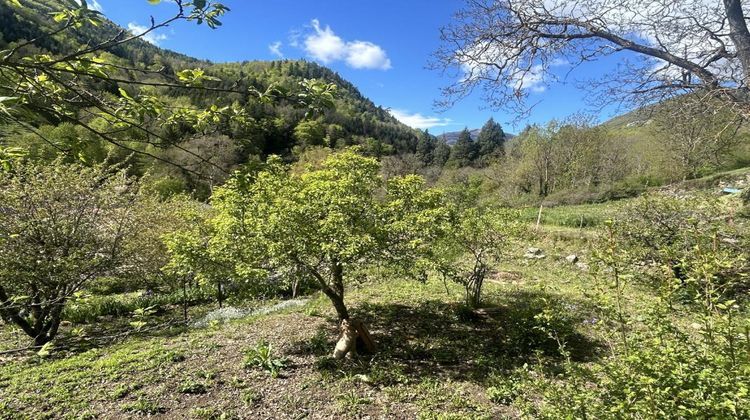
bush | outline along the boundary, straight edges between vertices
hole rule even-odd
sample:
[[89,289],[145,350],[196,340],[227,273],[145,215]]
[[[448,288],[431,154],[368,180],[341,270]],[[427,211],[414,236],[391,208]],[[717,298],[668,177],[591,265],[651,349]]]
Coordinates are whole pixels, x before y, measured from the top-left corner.
[[[565,362],[563,373],[548,377],[541,367],[526,382],[522,396],[534,395],[520,404],[526,415],[536,418],[747,418],[750,414],[750,325],[738,315],[743,313],[738,303],[725,297],[743,277],[737,271],[742,248],[723,218],[721,206],[716,200],[701,198],[653,196],[637,201],[624,212],[621,218],[607,226],[607,234],[597,246],[592,259],[595,277],[602,278],[596,293],[603,325],[613,329],[609,356],[600,362],[582,365]],[[642,316],[633,317],[624,305],[626,298],[624,291],[628,282],[639,279],[644,268],[636,266],[639,261],[657,263],[649,278],[664,286],[658,289],[659,299],[644,309]],[[676,310],[673,301],[674,296],[691,301],[690,311]]]
[[102,167],[89,168],[77,165],[65,165],[57,161],[47,165],[24,164],[14,168],[12,172],[0,172],[0,270],[0,316],[7,322],[17,325],[40,346],[52,340],[57,333],[66,300],[79,291],[93,278],[114,274],[126,265],[123,242],[133,234],[137,224],[134,209],[137,199],[132,182],[121,172],[113,172]]
[[[737,225],[728,223],[726,203],[712,197],[695,196],[679,197],[664,195],[650,195],[639,199],[624,208],[613,223],[611,231],[615,238],[617,247],[642,265],[640,272],[649,272],[649,278],[658,280],[657,285],[671,287],[675,281],[681,286],[677,289],[685,298],[708,293],[726,297],[734,296],[748,288],[748,276],[750,269],[746,244],[746,234]],[[671,275],[663,277],[663,269]]]
[[[523,405],[525,414],[535,418],[747,418],[750,414],[750,367],[748,363],[750,341],[746,338],[734,343],[720,340],[712,342],[698,340],[675,327],[661,314],[657,319],[648,320],[643,331],[629,336],[629,348],[617,347],[613,356],[598,364],[567,367],[564,381],[544,377],[541,372],[526,384],[525,395],[541,395],[541,401],[528,401]],[[500,389],[497,395],[504,396]]]
[[[126,316],[137,310],[152,307],[157,308],[174,305],[181,305],[185,298],[182,291],[170,293],[156,293],[148,295],[144,295],[139,292],[104,296],[82,296],[76,299],[72,299],[63,311],[62,318],[75,324],[96,322],[98,318],[107,316],[118,317]],[[209,303],[213,298],[213,292],[210,287],[187,288],[187,301],[191,304]]]

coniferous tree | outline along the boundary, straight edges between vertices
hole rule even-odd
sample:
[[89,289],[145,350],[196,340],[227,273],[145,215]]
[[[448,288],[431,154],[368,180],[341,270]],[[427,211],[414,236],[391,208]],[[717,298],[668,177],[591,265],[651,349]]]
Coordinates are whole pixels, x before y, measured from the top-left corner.
[[428,130],[423,131],[425,132],[420,133],[416,148],[416,154],[418,159],[425,165],[429,165],[433,162],[436,143],[433,137],[430,135]]
[[433,155],[433,164],[437,166],[444,166],[450,158],[451,152],[451,148],[443,138],[437,141]]
[[460,134],[456,144],[451,148],[450,160],[453,164],[459,167],[468,166],[475,160],[477,153],[477,145],[472,139],[468,128],[465,128]]
[[482,165],[486,165],[491,160],[504,156],[504,145],[505,135],[501,125],[490,118],[482,128],[477,139],[478,157],[479,160]]

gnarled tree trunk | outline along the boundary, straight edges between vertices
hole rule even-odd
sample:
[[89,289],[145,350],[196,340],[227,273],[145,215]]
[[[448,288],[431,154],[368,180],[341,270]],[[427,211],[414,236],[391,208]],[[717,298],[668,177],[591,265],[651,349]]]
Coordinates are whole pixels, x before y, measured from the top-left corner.
[[350,319],[349,311],[344,301],[344,268],[342,264],[337,261],[333,261],[330,266],[331,282],[326,281],[322,274],[308,266],[308,270],[318,282],[322,291],[331,301],[337,314],[340,324],[340,335],[333,353],[334,357],[339,359],[348,355],[353,356],[357,354],[357,348],[370,352],[374,352],[375,346],[369,332],[362,321]]
[[27,317],[22,316],[13,301],[9,298],[4,289],[0,286],[0,316],[4,321],[14,324],[19,327],[30,337],[34,339],[34,346],[41,346],[52,340],[55,336],[58,330],[61,320],[62,310],[66,299],[61,298],[57,301],[52,303],[44,303],[37,300],[31,308],[34,320],[33,325]]

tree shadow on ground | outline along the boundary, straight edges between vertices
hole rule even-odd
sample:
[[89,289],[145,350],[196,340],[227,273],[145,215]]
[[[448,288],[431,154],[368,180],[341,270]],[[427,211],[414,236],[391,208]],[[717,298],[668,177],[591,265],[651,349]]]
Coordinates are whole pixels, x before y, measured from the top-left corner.
[[[460,304],[432,300],[413,305],[403,304],[363,304],[353,311],[369,328],[378,347],[375,354],[361,357],[348,369],[349,373],[363,373],[384,384],[408,377],[422,379],[433,377],[449,377],[456,380],[482,382],[492,373],[512,370],[525,364],[542,361],[552,370],[560,369],[567,353],[572,361],[588,361],[597,358],[602,346],[576,331],[576,326],[585,321],[585,305],[544,293],[517,292],[505,296],[503,303],[473,311]],[[331,350],[333,345],[312,345],[300,342],[299,351],[322,355],[319,349]],[[341,368],[338,362],[324,358],[319,360],[319,369],[334,373]],[[331,332],[336,327],[329,325],[315,337]]]
[[141,327],[134,327],[127,318],[112,320],[79,326],[78,328],[83,328],[84,334],[78,336],[71,331],[65,331],[55,339],[54,345],[60,357],[66,357],[71,355],[85,352],[92,349],[111,346],[133,338],[146,339],[161,337],[166,338],[177,336],[189,330],[190,326],[180,317],[160,317],[151,319]]
[[[72,324],[64,321],[58,334],[52,342],[50,359],[59,359],[86,352],[93,349],[108,347],[134,338],[143,339],[175,337],[191,329],[190,323],[185,321],[178,310],[167,310],[148,317],[143,325],[137,327],[133,323],[134,319],[130,316],[104,316],[94,322]],[[31,339],[24,336],[22,338],[27,345],[19,346],[17,351],[9,353],[17,357],[23,357],[35,354],[40,348],[32,346]]]

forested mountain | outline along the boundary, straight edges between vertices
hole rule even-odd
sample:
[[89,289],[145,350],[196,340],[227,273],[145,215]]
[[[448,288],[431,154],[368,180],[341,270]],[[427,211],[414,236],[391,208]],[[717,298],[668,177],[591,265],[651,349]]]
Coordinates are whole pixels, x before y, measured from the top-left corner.
[[[454,131],[452,132],[448,132],[438,135],[437,134],[437,138],[444,141],[450,145],[454,144],[459,138],[462,132],[463,131]],[[469,132],[471,136],[472,140],[476,141],[478,139],[481,132],[481,127],[476,129],[470,129]],[[509,133],[504,133],[504,137],[506,141],[512,139],[516,135]]]
[[[438,135],[438,139],[444,141],[449,144],[454,144],[459,138],[462,132],[463,131],[456,131],[452,132],[448,132]],[[469,132],[472,140],[476,140],[480,133],[481,129],[470,129]]]
[[[117,95],[122,88],[134,96],[144,92],[156,95],[175,107],[188,105],[197,107],[232,106],[242,110],[250,120],[240,128],[227,123],[216,131],[206,132],[178,128],[159,130],[158,135],[171,139],[170,143],[149,152],[197,172],[213,171],[217,168],[205,168],[205,162],[197,162],[193,154],[204,156],[226,172],[246,162],[276,153],[291,160],[307,148],[321,146],[332,148],[359,145],[367,155],[378,156],[415,152],[419,132],[406,126],[361,94],[356,87],[328,68],[306,61],[252,61],[216,64],[163,49],[138,39],[107,49],[108,58],[128,67],[142,69],[141,74],[128,77],[154,82],[177,80],[177,73],[186,69],[202,69],[208,79],[215,80],[211,90],[144,87],[114,83],[103,83],[98,87],[103,94]],[[54,12],[62,9],[62,3],[54,0],[22,0],[24,8],[14,8],[6,2],[0,2],[0,49],[9,49],[35,38],[33,43],[20,49],[20,56],[47,53],[53,56],[78,51],[84,46],[94,45],[126,34],[124,29],[105,19],[99,25],[86,25],[49,37],[42,34],[52,32],[61,25],[55,20]],[[338,86],[334,107],[313,119],[305,119],[305,110],[294,107],[292,103],[279,100],[269,105],[252,92],[266,92],[271,86],[289,93],[305,79],[318,79]],[[74,136],[70,133],[71,127],[60,127],[60,121],[48,118],[33,123],[54,142],[64,143]],[[190,184],[198,182],[185,172],[136,157],[143,171],[175,176]],[[92,147],[90,141],[84,150],[78,151],[83,160],[100,161],[117,154],[121,160],[127,157],[122,151],[113,151],[104,146]],[[38,143],[38,155],[54,155],[47,145],[26,135],[6,136],[7,145]],[[70,151],[70,145],[55,144]],[[242,93],[223,93],[222,89],[229,91]]]

